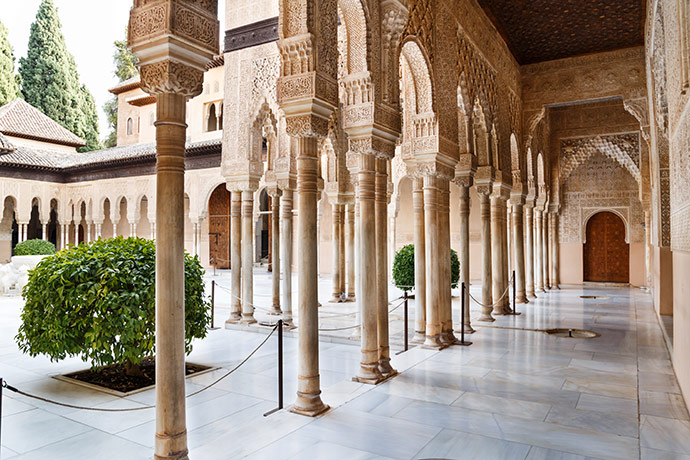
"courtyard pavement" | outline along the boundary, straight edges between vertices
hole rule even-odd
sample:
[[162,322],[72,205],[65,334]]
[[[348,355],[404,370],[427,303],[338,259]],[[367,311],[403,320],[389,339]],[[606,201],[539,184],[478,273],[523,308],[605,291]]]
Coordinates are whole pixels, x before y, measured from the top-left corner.
[[[360,360],[358,342],[349,339],[353,329],[324,332],[319,348],[323,400],[333,409],[315,420],[282,411],[268,417],[262,415],[277,405],[275,334],[240,370],[187,401],[187,425],[191,460],[240,459],[386,459],[438,458],[457,459],[690,459],[690,422],[648,293],[635,288],[567,287],[542,294],[528,305],[517,305],[523,315],[500,317],[493,323],[477,323],[470,348],[455,346],[438,352],[417,347],[393,357],[393,364],[401,375],[375,387],[352,382]],[[2,402],[2,459],[151,459],[155,427],[154,410],[109,413],[76,410],[32,400],[5,390]],[[72,404],[110,408],[140,407],[154,403],[153,389],[123,398],[57,380],[51,377],[85,368],[89,365],[76,358],[52,364],[47,358],[23,356],[14,342],[22,306],[20,297],[0,297],[0,377],[22,390]],[[267,335],[270,329],[256,326],[242,330],[222,328],[210,331],[207,338],[195,342],[189,361],[223,369],[186,379],[189,394],[207,386],[245,358]],[[330,280],[320,279],[321,328],[332,329],[356,325],[355,304],[329,304]],[[285,403],[292,403],[296,389],[297,341],[292,331],[285,336]],[[553,327],[590,329],[602,335],[593,339],[556,338],[535,330]],[[270,307],[270,275],[261,267],[255,269],[255,304]],[[391,313],[391,340],[394,352],[402,350],[402,307]],[[231,296],[217,288],[215,324],[223,326]],[[210,272],[207,279],[229,287],[229,271]],[[398,305],[399,290],[391,289],[391,310]],[[459,319],[459,299],[454,298],[454,319]],[[411,300],[409,313],[411,334],[415,303]],[[259,320],[276,321],[258,310]],[[581,295],[607,296],[603,299],[582,299]],[[472,318],[478,317],[479,309],[473,305]],[[471,291],[479,296],[478,284]]]

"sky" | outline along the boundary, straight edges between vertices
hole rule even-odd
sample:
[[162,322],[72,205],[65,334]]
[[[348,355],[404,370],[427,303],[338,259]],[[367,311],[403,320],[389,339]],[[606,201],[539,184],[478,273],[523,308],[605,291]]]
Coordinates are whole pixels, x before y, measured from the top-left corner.
[[[113,42],[124,38],[125,31],[128,21],[132,0],[53,0],[58,10],[68,50],[74,56],[80,76],[81,82],[85,84],[94,96],[98,110],[101,139],[105,138],[108,132],[107,119],[102,107],[113,95],[107,91],[119,82],[113,73],[114,67],[112,56],[114,51]],[[9,30],[9,40],[13,47],[16,60],[14,69],[18,71],[20,57],[26,57],[31,23],[33,23],[41,0],[0,0],[0,19]],[[219,0],[219,16],[221,20],[221,30],[223,32],[224,0]]]

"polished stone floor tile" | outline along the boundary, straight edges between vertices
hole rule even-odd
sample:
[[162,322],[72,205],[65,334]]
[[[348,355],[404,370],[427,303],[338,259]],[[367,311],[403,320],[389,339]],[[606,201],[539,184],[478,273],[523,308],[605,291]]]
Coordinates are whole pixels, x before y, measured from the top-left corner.
[[690,421],[678,420],[668,418],[643,415],[640,421],[640,446],[661,450],[665,450],[685,454],[690,454]]
[[526,460],[588,460],[595,459],[592,457],[586,457],[579,455],[566,452],[558,451],[535,446],[532,446]]
[[690,460],[690,455],[681,454],[673,452],[653,449],[642,447],[641,452],[640,459],[643,460]]
[[88,426],[40,409],[35,409],[8,416],[3,418],[2,428],[3,432],[2,443],[9,449],[18,453],[24,453],[59,442],[94,429]]
[[639,384],[640,390],[646,391],[671,393],[680,394],[680,390],[674,375],[665,373],[649,372],[640,372],[639,377]]
[[448,429],[444,429],[415,456],[416,459],[428,459],[432,458],[454,460],[483,460],[487,459],[504,460],[524,460],[530,449],[528,445],[495,439],[479,435],[456,431]]
[[144,460],[150,458],[152,453],[150,449],[123,439],[119,437],[94,430],[83,434],[60,441],[16,457],[15,460],[64,460],[87,459],[110,460]]
[[577,404],[576,408],[584,410],[597,411],[609,413],[614,413],[637,417],[638,413],[638,404],[636,400],[625,398],[619,398],[592,394],[582,393]]
[[493,396],[470,392],[465,392],[458,400],[453,403],[453,406],[477,411],[481,411],[521,418],[543,421],[551,408],[550,404],[545,404],[527,401],[523,401]]
[[639,400],[641,414],[684,420],[690,420],[682,395],[673,393],[668,393],[644,391],[640,391]]
[[609,412],[595,411],[567,408],[560,406],[554,406],[549,413],[545,421],[551,423],[576,427],[596,432],[604,432],[624,436],[638,438],[638,421],[637,414],[631,415],[625,415]]

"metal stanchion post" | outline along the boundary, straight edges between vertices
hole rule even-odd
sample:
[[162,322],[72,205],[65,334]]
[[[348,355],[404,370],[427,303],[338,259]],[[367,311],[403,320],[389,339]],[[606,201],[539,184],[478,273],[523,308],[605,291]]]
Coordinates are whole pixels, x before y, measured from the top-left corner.
[[[2,406],[3,390],[4,382],[3,378],[0,377],[0,444],[1,446],[2,432]],[[0,451],[0,458],[1,456],[1,449]]]
[[513,269],[512,276],[512,292],[513,296],[512,303],[512,312],[508,313],[511,315],[520,315],[521,313],[516,310],[517,299],[516,294],[516,283],[515,272]]
[[465,310],[468,306],[466,304],[466,286],[463,281],[461,289],[461,339],[458,345],[467,346],[471,345],[472,342],[465,341],[465,324],[464,320],[465,316]]
[[264,414],[264,418],[276,412],[283,409],[284,405],[283,378],[283,320],[279,319],[277,323],[278,335],[278,354],[277,358],[278,362],[278,407]]
[[408,333],[409,335],[408,326],[408,299],[409,299],[407,291],[405,290],[403,295],[404,303],[404,326],[403,330],[404,348],[402,351],[396,353],[396,356],[409,350],[409,344]]
[[211,285],[211,307],[212,311],[211,314],[212,318],[211,325],[208,329],[211,330],[220,329],[214,326],[215,316],[215,280],[212,280]]

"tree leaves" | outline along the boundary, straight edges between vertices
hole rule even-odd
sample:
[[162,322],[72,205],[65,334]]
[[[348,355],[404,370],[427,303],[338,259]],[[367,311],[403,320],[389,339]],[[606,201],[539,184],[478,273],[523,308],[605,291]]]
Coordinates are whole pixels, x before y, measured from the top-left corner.
[[[84,361],[91,360],[93,367],[128,362],[136,364],[155,353],[155,242],[143,239],[119,237],[80,245],[60,252],[41,261],[29,275],[29,281],[23,292],[25,304],[22,314],[22,323],[15,339],[22,351],[33,356],[44,354],[57,361],[69,356],[80,356]],[[204,293],[203,270],[198,258],[185,253],[185,350],[190,354],[192,339],[205,337],[210,319],[210,305]]]
[[[394,284],[400,289],[408,291],[414,289],[415,285],[414,244],[408,244],[402,248],[395,254],[393,269],[393,276]],[[451,249],[451,288],[457,288],[460,270],[460,265],[457,253]]]

